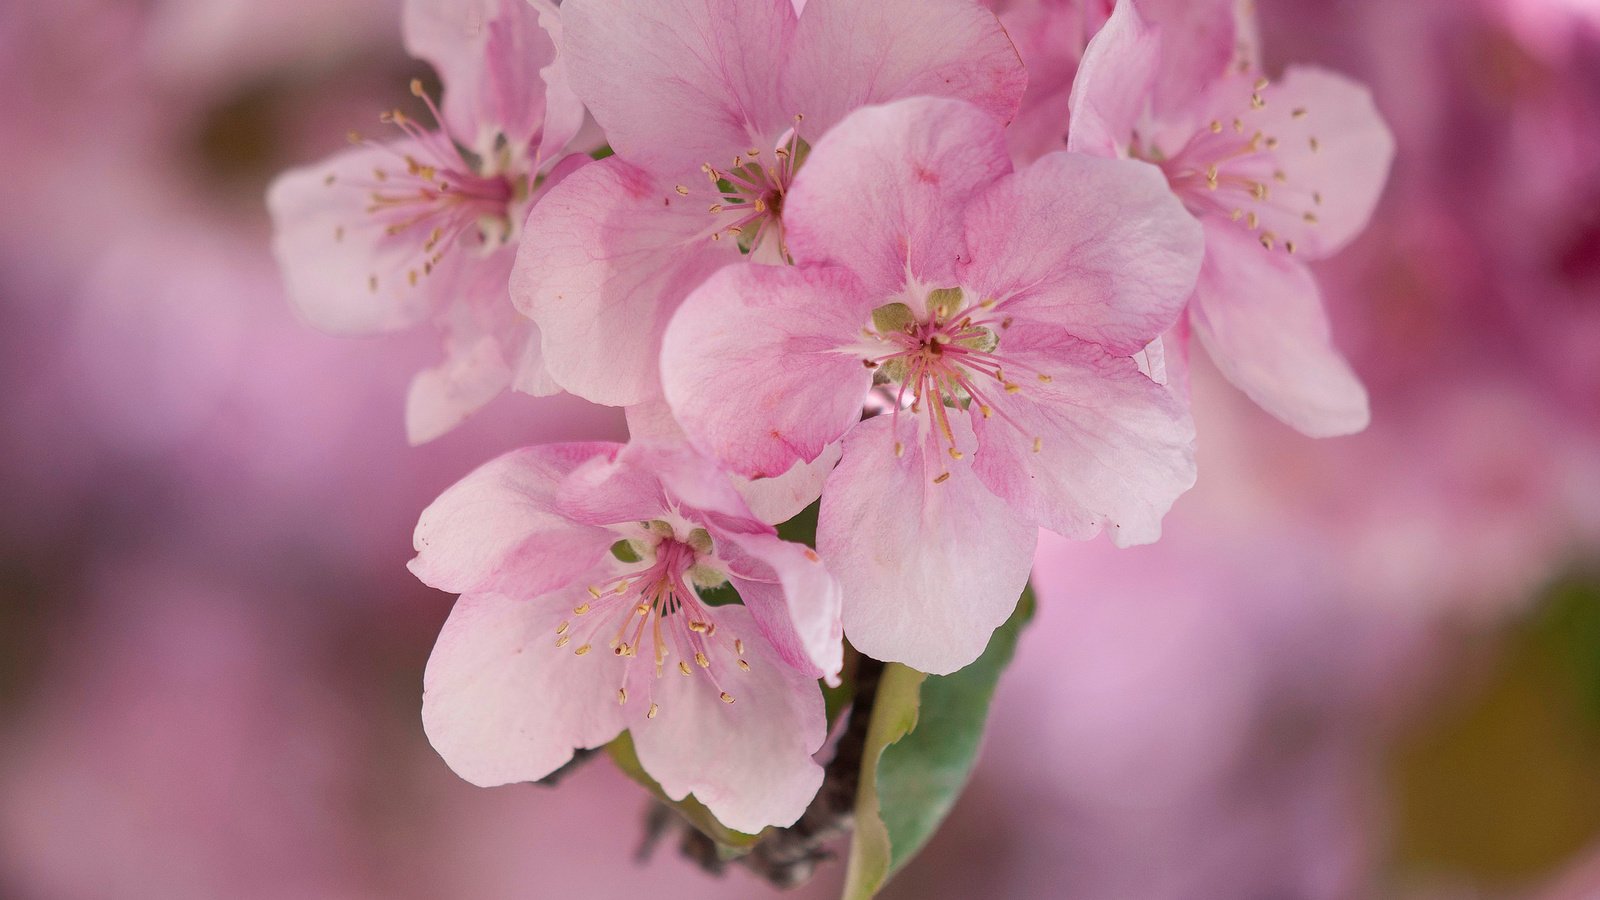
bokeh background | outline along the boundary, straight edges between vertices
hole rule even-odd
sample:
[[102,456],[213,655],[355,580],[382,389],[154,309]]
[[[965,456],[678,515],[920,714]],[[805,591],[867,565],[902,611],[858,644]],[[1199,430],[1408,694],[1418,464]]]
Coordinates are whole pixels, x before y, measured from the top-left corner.
[[[666,846],[636,863],[645,798],[604,762],[582,769],[558,788],[476,789],[456,779],[428,747],[418,721],[421,669],[452,599],[419,586],[403,569],[417,512],[477,463],[524,442],[624,436],[619,415],[574,401],[506,397],[438,443],[406,447],[400,418],[406,380],[438,351],[431,335],[364,341],[325,338],[293,319],[270,257],[262,194],[273,172],[336,150],[350,127],[370,128],[425,69],[401,53],[395,0],[62,0],[0,5],[0,761],[0,897],[32,898],[764,897],[770,890],[740,870],[711,880]],[[1399,140],[1399,162],[1372,228],[1342,256],[1319,267],[1340,340],[1373,393],[1374,426],[1358,437],[1311,442],[1260,415],[1202,365],[1194,380],[1202,440],[1200,485],[1175,508],[1161,544],[1131,551],[1046,539],[1036,567],[1041,609],[997,695],[990,736],[972,785],[941,834],[888,891],[889,897],[1256,898],[1600,898],[1600,5],[1591,0],[1258,0],[1269,72],[1291,61],[1320,63],[1368,80]],[[792,897],[832,896],[843,868],[835,863]],[[1062,0],[1006,0],[1007,16]]]

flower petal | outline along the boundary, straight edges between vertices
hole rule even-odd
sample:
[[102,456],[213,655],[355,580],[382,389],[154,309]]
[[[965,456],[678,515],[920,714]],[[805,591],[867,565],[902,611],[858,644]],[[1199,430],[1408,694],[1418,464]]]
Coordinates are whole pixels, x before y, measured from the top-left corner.
[[748,479],[736,478],[736,486],[756,517],[761,521],[774,524],[783,523],[794,517],[819,498],[824,484],[841,457],[842,444],[836,441],[827,445],[816,459],[810,462],[799,462],[781,475],[765,478]]
[[837,684],[843,660],[840,588],[814,549],[767,534],[741,534],[713,530],[718,556],[728,563],[732,574],[731,582],[782,660],[811,677],[826,677],[831,684]]
[[570,650],[557,648],[555,631],[572,603],[582,602],[562,592],[531,601],[490,594],[466,594],[459,599],[442,629],[424,672],[423,725],[433,747],[462,779],[483,787],[541,779],[571,759],[574,749],[602,746],[622,731],[627,721],[614,696],[625,675],[626,660],[601,652],[577,659]]
[[[980,483],[969,464],[974,438],[964,416],[954,417],[951,423],[969,461],[952,461],[926,439],[907,441],[902,455],[896,455],[894,427],[887,415],[857,425],[846,438],[843,458],[824,490],[818,525],[818,549],[842,586],[844,629],[854,647],[873,658],[903,663],[930,674],[946,674],[966,666],[982,653],[993,630],[1008,618],[1026,584],[1038,531]],[[941,483],[933,483],[944,471],[951,475]]]
[[1017,52],[994,14],[969,0],[810,0],[799,20],[791,50],[786,54],[781,87],[785,113],[804,115],[804,133],[820,136],[858,107],[918,96],[936,96],[972,102],[1003,123],[1015,117],[1028,77]]
[[952,287],[954,264],[965,256],[960,214],[972,196],[1011,169],[1001,122],[973,105],[946,99],[916,98],[855,111],[818,141],[785,200],[784,214],[790,252],[798,263],[842,265],[859,275],[869,296],[886,300],[903,289],[909,277],[933,287]]
[[1200,226],[1169,189],[1160,171],[1146,164],[1063,152],[1048,154],[1023,171],[1002,180],[977,198],[966,214],[966,241],[971,257],[959,277],[982,297],[1000,301],[994,312],[1059,328],[1081,339],[1099,343],[1120,354],[1134,354],[1176,322],[1193,287],[1204,251]]
[[398,330],[419,324],[453,298],[462,276],[462,252],[448,252],[426,277],[410,278],[424,269],[426,229],[413,229],[395,236],[367,210],[373,169],[393,167],[398,159],[416,152],[416,144],[408,140],[385,145],[356,147],[314,164],[286,172],[273,182],[266,201],[274,223],[273,247],[284,276],[287,294],[297,309],[313,326],[335,335],[363,335]]
[[436,70],[444,87],[443,112],[452,135],[481,152],[488,149],[486,142],[498,130],[514,145],[525,146],[543,125],[546,109],[546,92],[540,69],[555,63],[556,44],[541,25],[539,12],[526,0],[407,0],[403,10],[402,27],[408,52],[429,62]]
[[519,598],[537,596],[566,583],[604,556],[615,537],[608,531],[573,521],[557,509],[557,491],[562,481],[584,462],[616,453],[619,445],[602,443],[575,443],[537,446],[514,451],[487,463],[444,492],[421,514],[413,540],[418,554],[408,566],[417,577],[434,588],[459,593],[503,593]]
[[732,242],[711,242],[711,216],[690,214],[704,210],[695,195],[685,197],[644,170],[613,157],[581,168],[550,190],[528,215],[511,280],[511,295],[518,308],[537,322],[542,334],[545,364],[551,377],[565,389],[592,402],[620,406],[641,402],[659,392],[659,341],[670,316],[684,296],[715,269],[739,258]]
[[648,161],[667,172],[696,172],[701,164],[728,165],[733,155],[752,147],[764,148],[788,126],[789,116],[776,100],[780,68],[798,19],[789,0],[631,0],[567,0],[562,6],[564,47],[571,83],[602,127],[619,157]]
[[[766,826],[788,826],[798,819],[822,785],[823,769],[811,758],[821,747],[827,733],[824,706],[817,683],[779,660],[757,635],[748,610],[733,605],[715,610],[719,629],[746,635],[747,672],[724,667],[715,685],[705,672],[682,678],[671,672],[650,682],[649,701],[660,707],[655,719],[636,716],[631,729],[640,764],[674,800],[692,794],[726,826],[745,833],[756,833]],[[734,702],[719,699],[725,691]]]
[[1305,434],[1318,438],[1362,431],[1370,420],[1367,393],[1353,371],[1333,346],[1320,294],[1312,274],[1301,264],[1258,246],[1251,236],[1219,222],[1207,227],[1208,251],[1189,317],[1193,328],[1221,372],[1265,410]]
[[810,462],[859,419],[862,400],[870,386],[872,374],[851,347],[870,318],[873,301],[852,273],[840,268],[734,265],[717,272],[689,297],[668,327],[662,350],[662,384],[673,413],[693,443],[741,475],[771,477],[787,473],[797,462]]
[[1175,500],[1195,483],[1194,428],[1186,403],[1139,371],[1137,362],[1048,327],[1018,325],[1003,337],[1000,353],[1019,391],[994,391],[990,399],[995,415],[975,420],[981,446],[973,464],[979,478],[1017,514],[1065,536],[1085,540],[1105,528],[1119,547],[1158,539],[1162,519]]
[[1132,136],[1147,111],[1159,71],[1161,47],[1154,28],[1142,17],[1133,0],[1120,0],[1101,30],[1090,40],[1078,68],[1070,99],[1069,150],[1114,158],[1126,156]]
[[416,446],[429,442],[449,432],[506,388],[511,380],[511,370],[503,358],[498,340],[491,336],[481,336],[470,343],[448,342],[446,361],[413,377],[408,391],[405,410],[406,431],[409,443]]

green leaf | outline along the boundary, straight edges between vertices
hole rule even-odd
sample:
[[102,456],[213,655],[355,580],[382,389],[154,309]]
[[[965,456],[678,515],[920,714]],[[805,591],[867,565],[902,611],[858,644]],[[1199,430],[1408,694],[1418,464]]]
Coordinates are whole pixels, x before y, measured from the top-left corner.
[[968,779],[977,754],[995,685],[1013,656],[1018,636],[1034,613],[1035,602],[1031,587],[1025,590],[1011,618],[996,631],[982,657],[967,667],[948,676],[928,676],[900,664],[886,665],[878,690],[866,741],[844,897],[848,900],[869,899],[926,844],[952,807]]
[[720,848],[727,848],[729,857],[738,856],[740,851],[754,844],[761,836],[747,834],[727,828],[701,803],[691,794],[680,801],[672,800],[644,770],[639,761],[629,732],[625,731],[605,747],[606,751],[621,771],[648,790],[660,801],[673,809],[693,826],[717,842]]

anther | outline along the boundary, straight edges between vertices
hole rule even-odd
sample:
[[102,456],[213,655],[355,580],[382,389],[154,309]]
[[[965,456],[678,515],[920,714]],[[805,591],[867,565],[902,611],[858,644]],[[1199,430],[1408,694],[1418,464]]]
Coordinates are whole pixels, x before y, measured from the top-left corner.
[[1032,445],[1032,449],[1034,453],[1039,453],[1042,449],[1042,437],[1034,437]]
[[1308,139],[1309,146],[1312,152],[1318,152],[1320,149],[1320,143],[1316,137],[1313,136]]
[[1303,108],[1295,108],[1291,113],[1292,118],[1297,119],[1304,119],[1308,113],[1307,109]]
[[1275,235],[1270,231],[1265,231],[1260,236],[1260,242],[1264,248],[1269,250],[1273,248],[1275,239]]
[[574,651],[576,656],[584,656],[593,648],[588,644],[583,644]]
[[897,441],[894,446],[894,453],[897,458],[903,457],[905,449],[903,443]]
[[700,651],[696,651],[694,658],[697,665],[702,668],[709,668],[709,660],[704,653]]
[[566,621],[562,621],[556,630],[557,636],[565,634],[568,630],[570,626],[570,622]]
[[948,480],[951,476],[951,472],[945,472],[933,479],[933,483],[937,484],[941,484]]
[[691,675],[691,671],[687,663],[681,660],[678,664],[679,671],[685,676]]
[[740,659],[737,662],[738,667],[743,671],[749,672],[750,666],[746,660]]
[[424,98],[424,94],[422,82],[416,78],[410,80],[409,88],[412,95],[419,98]]
[[570,635],[562,635],[556,639],[555,646],[560,649],[570,643],[571,637]]
[[732,704],[735,700],[735,698],[727,692],[720,692],[720,699],[725,703]]
[[588,602],[581,604],[573,609],[574,614],[580,616],[586,614],[590,609],[590,605]]
[[962,459],[964,455],[961,451],[954,447],[950,447],[948,452],[952,459],[958,460]]
[[657,715],[659,711],[659,705],[656,703],[652,703],[647,713],[647,719],[654,719]]
[[736,654],[742,655],[744,652],[744,644],[742,639],[735,639],[734,643]]
[[1308,224],[1318,224],[1318,217],[1313,213],[1309,211],[1303,214],[1303,220]]
[[1218,120],[1212,120],[1209,127],[1212,133],[1221,133],[1223,130],[1223,124]]
[[689,194],[689,190],[686,186],[680,185],[675,186],[675,191],[681,196],[686,196]]
[[617,697],[619,705],[624,705],[627,701],[627,693],[625,688],[619,688],[617,692]]

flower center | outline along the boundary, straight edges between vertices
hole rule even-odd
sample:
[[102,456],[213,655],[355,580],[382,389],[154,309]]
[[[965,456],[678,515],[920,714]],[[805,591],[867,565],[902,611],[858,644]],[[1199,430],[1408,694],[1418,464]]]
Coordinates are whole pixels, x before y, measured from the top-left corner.
[[[809,151],[809,144],[799,135],[803,116],[795,115],[793,127],[779,139],[775,150],[766,155],[759,147],[734,156],[731,166],[725,169],[707,163],[701,166],[718,196],[708,209],[716,219],[716,227],[710,238],[716,242],[727,235],[735,238],[742,252],[755,255],[765,249],[780,262],[790,262],[783,229],[782,214],[786,192]],[[678,186],[679,195],[688,195],[688,188]]]
[[[863,364],[874,371],[874,386],[889,401],[897,435],[901,410],[914,417],[926,413],[930,427],[950,459],[963,459],[951,425],[951,415],[964,413],[988,419],[996,415],[1026,435],[1026,431],[992,401],[997,392],[1017,395],[1025,388],[1006,374],[1007,363],[999,353],[1000,336],[1013,322],[991,299],[967,305],[963,289],[956,287],[928,291],[922,316],[904,302],[893,302],[874,309],[866,337],[882,345],[883,354],[863,357]],[[1013,369],[1027,370],[1041,382],[1050,382],[1051,376],[1011,363]],[[1030,435],[1033,452],[1042,450],[1042,438]],[[905,444],[897,439],[893,449],[897,457],[904,454]],[[951,477],[947,470],[932,479],[941,484]]]
[[[680,537],[678,528],[663,520],[651,520],[624,531],[627,535],[612,551],[627,568],[620,574],[588,589],[590,599],[571,610],[578,621],[564,620],[556,627],[555,647],[564,648],[576,643],[575,656],[589,655],[601,641],[613,655],[631,661],[644,649],[653,661],[656,679],[669,672],[668,661],[675,656],[677,674],[689,678],[698,671],[708,677],[724,702],[735,702],[720,680],[730,657],[741,671],[749,671],[742,639],[721,633],[697,590],[721,586],[727,579],[715,561],[713,541],[706,530],[695,528]],[[626,673],[617,693],[618,703],[627,703]],[[652,719],[660,712],[659,704],[651,699],[647,715]]]
[[1280,248],[1293,255],[1298,248],[1293,236],[1318,223],[1316,208],[1322,206],[1323,194],[1295,174],[1291,144],[1319,153],[1321,141],[1309,130],[1308,109],[1296,107],[1285,117],[1282,110],[1268,105],[1274,90],[1268,79],[1241,71],[1230,74],[1211,96],[1215,116],[1199,130],[1191,134],[1176,152],[1167,155],[1154,139],[1147,143],[1136,133],[1130,147],[1131,156],[1157,165],[1190,212],[1198,216],[1223,216],[1256,234],[1264,249]]
[[[362,138],[352,131],[350,141],[384,151],[393,162],[373,168],[370,179],[345,180],[329,175],[325,183],[357,187],[369,194],[365,214],[384,229],[385,241],[402,242],[411,248],[416,260],[406,271],[407,286],[414,287],[431,274],[448,252],[463,244],[474,244],[486,253],[506,245],[514,236],[514,208],[529,197],[530,185],[525,163],[516,150],[500,140],[489,159],[470,152],[447,131],[442,116],[417,79],[411,82],[411,93],[424,101],[439,126],[439,131],[429,131],[398,109],[383,114],[380,121],[398,127],[415,145],[408,153]],[[370,292],[379,291],[378,275],[372,273],[367,281]],[[336,227],[334,240],[343,241],[345,226]]]

